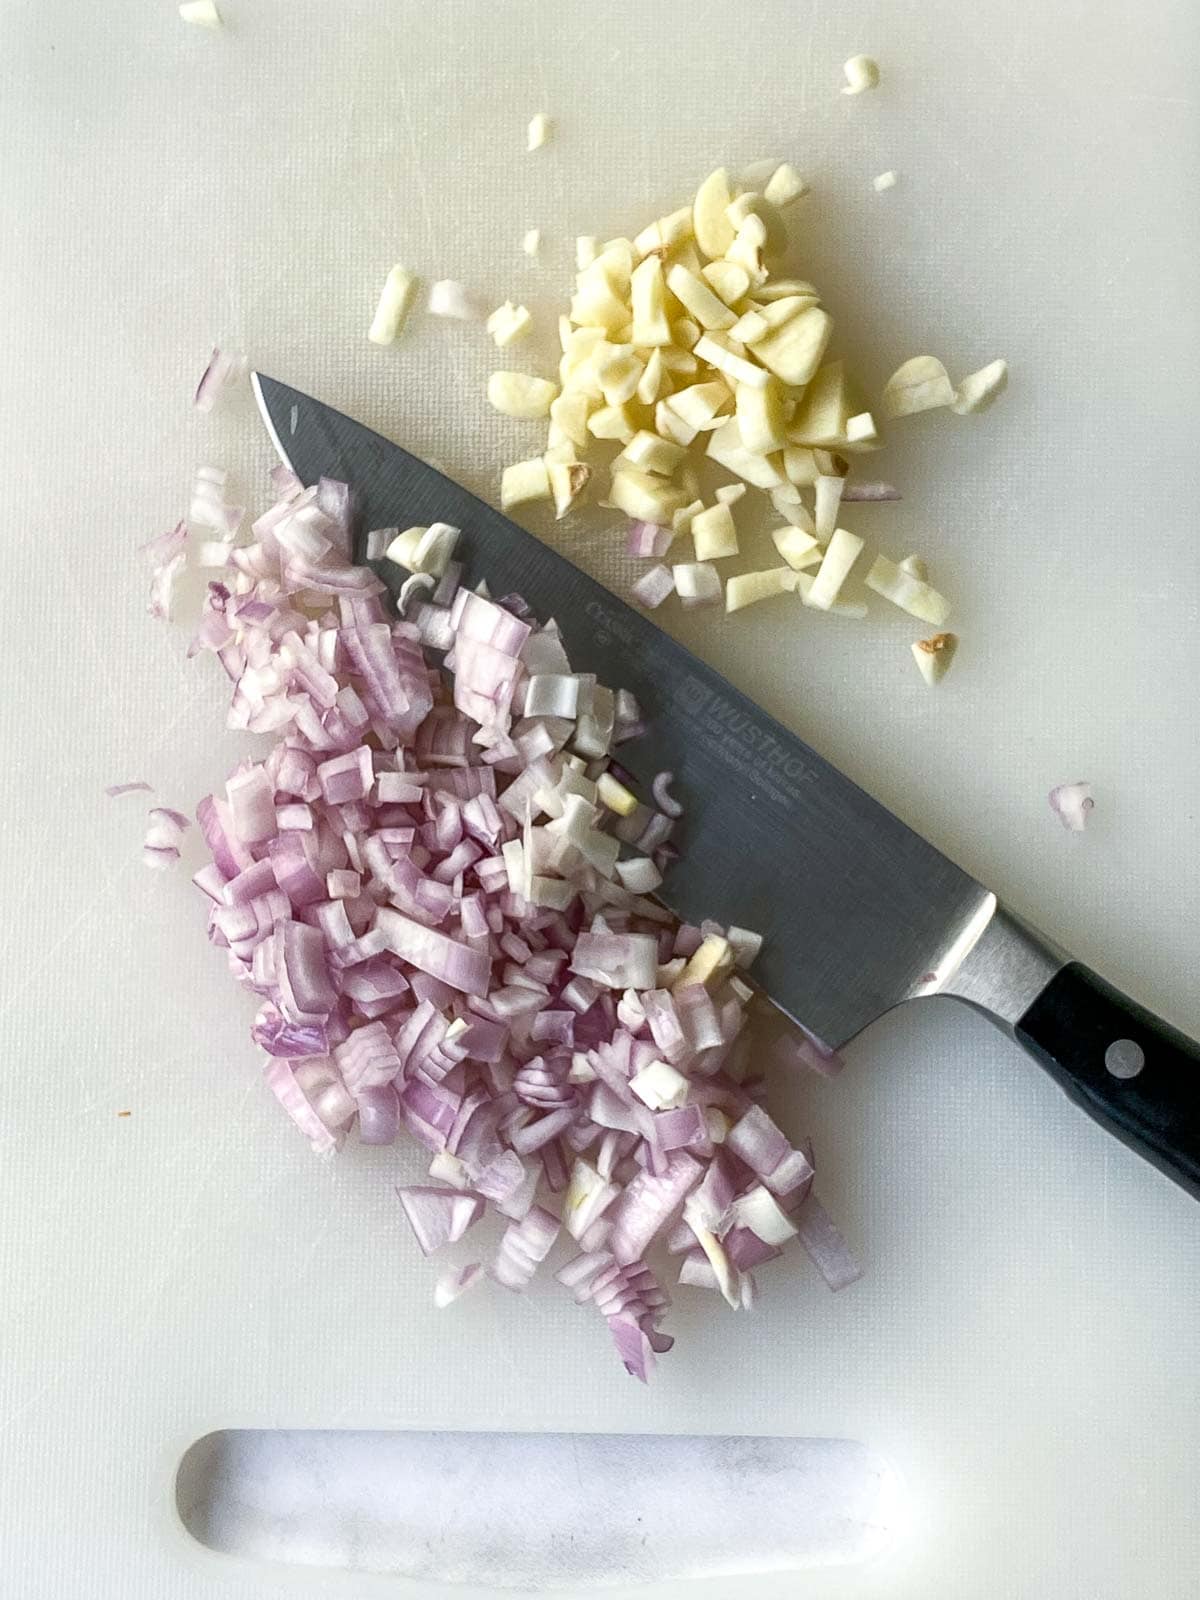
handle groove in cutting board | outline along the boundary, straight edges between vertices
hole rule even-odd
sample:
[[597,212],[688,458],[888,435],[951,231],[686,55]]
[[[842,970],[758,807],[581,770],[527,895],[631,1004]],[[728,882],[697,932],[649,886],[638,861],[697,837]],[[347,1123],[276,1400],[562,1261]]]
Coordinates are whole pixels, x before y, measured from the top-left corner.
[[904,1496],[895,1471],[867,1445],[849,1439],[740,1436],[325,1430],[226,1430],[198,1439],[182,1458],[176,1480],[176,1503],[182,1524],[205,1548],[249,1560],[360,1580],[363,1572],[440,1585],[478,1585],[486,1591],[579,1590],[723,1577],[747,1582],[756,1575],[858,1565],[883,1553],[905,1527]]

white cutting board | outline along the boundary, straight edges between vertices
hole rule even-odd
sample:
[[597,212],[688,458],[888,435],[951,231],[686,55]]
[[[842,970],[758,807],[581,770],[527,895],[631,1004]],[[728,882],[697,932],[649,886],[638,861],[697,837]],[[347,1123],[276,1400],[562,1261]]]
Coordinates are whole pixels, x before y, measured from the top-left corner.
[[[0,1122],[0,1589],[24,1600],[204,1600],[376,1592],[375,1583],[233,1568],[189,1545],[171,1524],[174,1462],[200,1433],[245,1424],[760,1432],[857,1437],[886,1452],[908,1480],[912,1523],[894,1553],[865,1572],[760,1580],[746,1595],[1183,1600],[1200,1586],[1197,1522],[1200,1220],[1196,1205],[1091,1127],[1017,1051],[970,1014],[933,1001],[874,1026],[839,1081],[780,1085],[788,1126],[815,1134],[822,1193],[866,1261],[866,1279],[834,1298],[803,1259],[761,1273],[762,1310],[735,1318],[696,1295],[677,1305],[678,1344],[648,1392],[622,1374],[603,1327],[546,1283],[521,1300],[494,1292],[440,1314],[390,1185],[419,1166],[410,1153],[356,1150],[332,1167],[315,1162],[259,1084],[244,997],[232,992],[187,879],[140,868],[141,802],[103,800],[103,784],[144,775],[186,807],[232,764],[215,671],[184,659],[184,637],[145,618],[134,544],[175,521],[194,465],[215,460],[250,478],[270,462],[246,399],[204,421],[188,397],[214,339],[237,341],[263,366],[375,424],[485,492],[537,433],[489,414],[480,395],[491,360],[481,330],[416,319],[402,345],[380,352],[363,335],[392,261],[551,313],[566,297],[573,235],[621,233],[681,201],[709,167],[777,154],[797,161],[816,191],[795,213],[803,267],[824,286],[847,352],[873,386],[905,356],[934,350],[959,374],[1001,354],[1013,365],[1010,392],[986,418],[918,418],[882,460],[907,497],[854,518],[896,556],[918,547],[955,601],[961,659],[935,697],[916,681],[902,619],[843,625],[767,606],[728,628],[713,614],[665,618],[745,688],[1082,956],[1194,1034],[1199,1030],[1196,828],[1197,520],[1197,11],[1187,0],[884,4],[502,4],[224,0],[225,34],[184,28],[171,0],[6,0],[0,11],[0,461],[6,638],[2,733],[5,1065]],[[1051,783],[1083,777],[1097,784],[1095,822],[1081,841],[1062,833],[1044,802]],[[842,59],[862,49],[880,58],[884,86],[859,100],[838,94]],[[596,516],[566,536],[583,562],[617,576]],[[527,157],[523,129],[538,108],[557,120],[553,145]],[[545,231],[539,265],[519,249],[530,226]],[[890,167],[900,182],[877,196],[870,179]],[[726,1579],[686,1593],[729,1595]]]

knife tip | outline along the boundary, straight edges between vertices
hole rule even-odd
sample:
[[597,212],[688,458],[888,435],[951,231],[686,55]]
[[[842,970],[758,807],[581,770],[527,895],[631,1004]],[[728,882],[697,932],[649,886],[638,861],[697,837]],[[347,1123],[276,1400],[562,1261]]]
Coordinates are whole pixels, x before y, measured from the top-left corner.
[[[249,379],[254,398],[265,428],[277,454],[284,466],[291,470],[292,463],[280,433],[279,425],[273,412],[268,393],[268,386],[282,387],[275,380],[255,369],[250,372]],[[295,432],[295,404],[292,410],[291,432]]]

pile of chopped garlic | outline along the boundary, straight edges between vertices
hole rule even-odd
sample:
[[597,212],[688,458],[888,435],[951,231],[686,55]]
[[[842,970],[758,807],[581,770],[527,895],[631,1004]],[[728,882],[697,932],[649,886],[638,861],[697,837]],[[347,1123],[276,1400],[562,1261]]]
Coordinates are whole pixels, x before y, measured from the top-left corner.
[[[860,566],[865,540],[841,525],[843,502],[895,497],[887,484],[847,485],[850,461],[879,447],[879,424],[841,360],[826,360],[834,325],[811,282],[772,276],[769,262],[785,244],[782,209],[809,192],[795,167],[783,162],[762,169],[759,190],[740,191],[723,167],[704,179],[692,203],[652,222],[633,238],[576,240],[576,290],[558,324],[561,353],[557,381],[511,370],[493,372],[487,390],[492,407],[508,417],[549,419],[545,451],[503,469],[500,504],[505,509],[552,498],[559,518],[567,514],[597,480],[593,464],[582,459],[606,444],[618,444],[601,504],[662,532],[663,542],[646,542],[658,557],[675,541],[691,538],[694,558],[657,566],[634,586],[634,599],[652,608],[674,591],[686,607],[724,603],[728,613],[776,595],[797,595],[807,608],[853,617],[866,616],[865,596],[849,599],[843,591],[856,566],[867,587],[919,620],[943,627],[950,610],[914,556],[897,564],[883,555]],[[1001,360],[953,385],[939,360],[919,356],[903,364],[884,387],[879,410],[888,419],[942,406],[960,413],[979,409],[1002,390],[1008,369]],[[749,487],[764,492],[782,525],[768,531],[779,563],[723,579],[715,564],[742,555],[734,507]],[[943,644],[912,651],[926,683],[938,681],[954,653],[953,635],[938,635]],[[698,469],[702,462],[735,478],[705,503]],[[505,344],[514,308],[506,304],[488,323],[498,344]]]

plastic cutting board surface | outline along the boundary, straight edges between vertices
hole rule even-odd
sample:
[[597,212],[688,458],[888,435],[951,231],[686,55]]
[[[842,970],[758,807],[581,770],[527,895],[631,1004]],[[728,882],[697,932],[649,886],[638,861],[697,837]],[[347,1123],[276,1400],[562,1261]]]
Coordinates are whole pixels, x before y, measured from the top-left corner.
[[[815,191],[793,211],[794,264],[823,287],[847,355],[872,391],[906,356],[933,351],[958,375],[1004,354],[1013,382],[993,412],[900,424],[880,467],[904,489],[900,505],[858,508],[853,525],[895,558],[919,548],[956,604],[960,660],[934,698],[913,672],[902,617],[843,624],[764,605],[729,627],[709,612],[667,619],[731,677],[1081,956],[1188,1031],[1197,1032],[1196,514],[1198,12],[1182,0],[982,4],[452,4],[223,0],[223,34],[184,27],[168,1],[9,0],[0,11],[0,343],[6,671],[0,698],[5,1064],[0,1137],[0,1587],[27,1600],[242,1600],[394,1587],[227,1567],[173,1529],[173,1466],[192,1439],[219,1426],[380,1426],[792,1434],[860,1438],[892,1459],[909,1483],[913,1524],[892,1555],[863,1572],[760,1580],[746,1595],[1184,1600],[1200,1585],[1195,1499],[1200,1211],[1089,1124],[1018,1051],[969,1013],[936,1001],[884,1019],[855,1045],[841,1080],[779,1085],[784,1121],[816,1138],[822,1195],[866,1260],[866,1278],[835,1298],[804,1260],[761,1273],[761,1311],[743,1319],[681,1294],[673,1319],[679,1341],[648,1393],[620,1372],[602,1326],[546,1283],[523,1298],[483,1294],[442,1315],[390,1189],[417,1157],[359,1150],[329,1167],[314,1161],[258,1082],[246,998],[232,992],[185,876],[142,872],[140,800],[105,801],[104,784],[145,776],[168,803],[190,808],[246,746],[222,731],[218,675],[146,615],[135,545],[178,518],[196,464],[226,464],[250,496],[271,460],[247,396],[203,420],[189,392],[217,340],[378,427],[485,493],[541,433],[491,414],[481,393],[489,369],[538,359],[537,345],[498,359],[480,329],[415,316],[402,344],[381,352],[364,339],[380,284],[393,261],[531,306],[547,336],[570,285],[574,235],[628,232],[684,200],[707,170],[776,154],[796,161]],[[547,532],[613,583],[629,577],[595,513]],[[1047,811],[1049,786],[1082,776],[1098,789],[1092,828],[1074,840]],[[842,97],[841,61],[861,50],[882,62],[878,92]],[[556,120],[553,143],[527,156],[524,125],[541,108]],[[545,245],[532,263],[520,241],[536,225]]]

